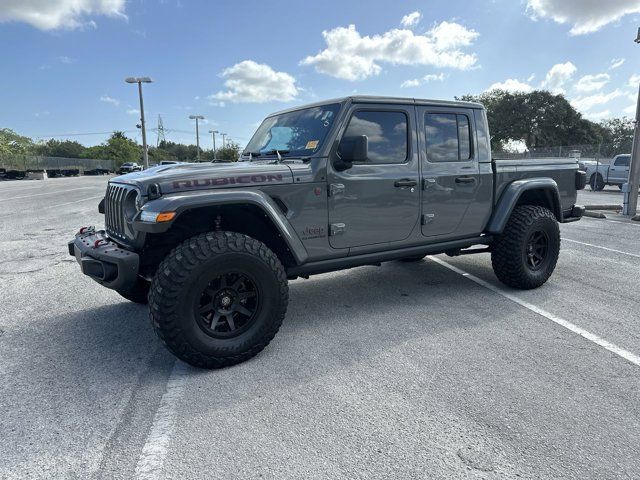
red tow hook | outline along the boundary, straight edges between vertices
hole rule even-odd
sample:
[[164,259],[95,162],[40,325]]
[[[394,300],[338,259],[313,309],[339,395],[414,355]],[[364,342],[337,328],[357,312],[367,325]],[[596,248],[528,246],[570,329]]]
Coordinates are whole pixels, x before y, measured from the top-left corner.
[[88,227],[84,227],[80,228],[79,233],[79,234],[92,233],[95,231],[95,227],[93,226],[86,226]]
[[101,246],[104,246],[109,244],[109,242],[107,240],[103,239],[99,239],[94,242],[93,247],[95,249]]

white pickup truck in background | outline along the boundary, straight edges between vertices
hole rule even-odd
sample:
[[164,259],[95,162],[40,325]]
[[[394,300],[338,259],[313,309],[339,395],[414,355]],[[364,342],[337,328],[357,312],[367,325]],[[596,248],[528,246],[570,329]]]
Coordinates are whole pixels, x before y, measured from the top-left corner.
[[586,171],[587,179],[592,190],[597,191],[603,190],[606,185],[617,185],[621,190],[623,184],[627,182],[628,178],[630,162],[630,154],[621,154],[614,157],[610,164],[587,165]]

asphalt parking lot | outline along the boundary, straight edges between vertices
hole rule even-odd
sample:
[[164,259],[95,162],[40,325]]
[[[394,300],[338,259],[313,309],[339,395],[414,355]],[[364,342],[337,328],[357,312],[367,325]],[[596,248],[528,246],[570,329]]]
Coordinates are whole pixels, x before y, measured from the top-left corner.
[[[456,257],[437,256],[412,265],[395,262],[292,281],[290,285],[290,307],[283,327],[267,349],[247,363],[219,371],[199,371],[174,360],[152,333],[145,307],[133,304],[81,275],[75,260],[67,255],[66,243],[80,226],[104,222],[96,207],[106,187],[106,176],[0,183],[0,332],[1,478],[362,478],[637,478],[640,471],[640,332],[638,295],[640,287],[640,223],[587,218],[561,227],[564,241],[558,267],[549,282],[538,290],[523,292],[505,289],[493,276],[488,255]],[[622,194],[609,188],[604,192],[581,192],[580,202]]]

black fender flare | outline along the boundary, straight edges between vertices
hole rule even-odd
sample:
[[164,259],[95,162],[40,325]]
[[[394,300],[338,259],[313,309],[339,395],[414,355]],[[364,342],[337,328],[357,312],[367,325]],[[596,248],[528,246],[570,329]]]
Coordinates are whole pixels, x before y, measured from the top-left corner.
[[168,195],[149,202],[142,206],[142,211],[161,212],[176,212],[176,216],[170,222],[154,223],[140,221],[140,212],[136,217],[134,224],[134,230],[152,233],[161,233],[167,231],[176,219],[185,212],[203,207],[222,205],[238,205],[242,204],[256,206],[261,209],[274,225],[287,245],[298,264],[306,263],[308,256],[306,249],[293,227],[272,198],[260,190],[221,189],[209,191],[190,192]]
[[499,199],[494,207],[494,211],[488,223],[486,233],[497,234],[502,233],[510,216],[518,201],[524,192],[535,190],[547,192],[551,195],[551,200],[553,204],[552,210],[558,222],[563,222],[563,217],[558,186],[556,182],[550,178],[545,177],[541,178],[533,178],[517,180],[510,183],[504,190]]

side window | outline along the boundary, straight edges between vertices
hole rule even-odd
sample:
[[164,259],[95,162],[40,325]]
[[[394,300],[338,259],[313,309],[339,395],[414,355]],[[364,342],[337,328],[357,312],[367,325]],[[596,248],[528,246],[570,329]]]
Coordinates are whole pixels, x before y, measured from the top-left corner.
[[381,164],[406,162],[407,156],[408,139],[407,124],[407,117],[405,113],[389,111],[356,111],[351,118],[344,134],[345,137],[366,135],[368,139],[368,163]]
[[466,115],[443,113],[428,113],[425,117],[425,128],[427,152],[427,157],[430,162],[444,162],[465,161],[473,158],[473,153],[471,131],[469,119]]
[[630,164],[630,157],[626,156],[620,156],[615,159],[614,164],[616,166],[621,166],[628,167]]

